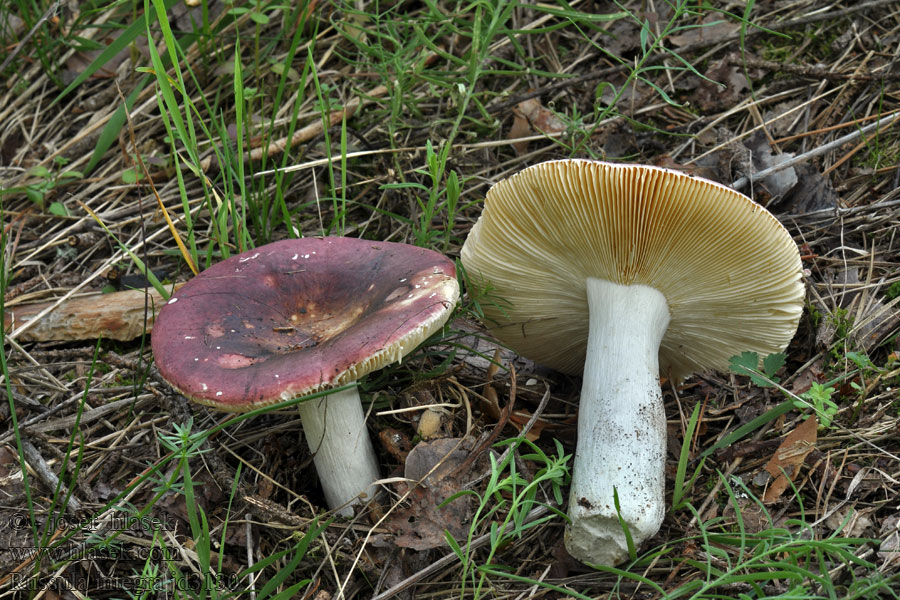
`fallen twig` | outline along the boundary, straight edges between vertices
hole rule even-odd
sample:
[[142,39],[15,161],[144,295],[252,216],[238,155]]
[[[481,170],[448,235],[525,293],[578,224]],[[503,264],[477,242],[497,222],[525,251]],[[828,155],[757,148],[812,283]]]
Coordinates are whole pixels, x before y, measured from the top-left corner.
[[[28,329],[22,328],[18,338],[23,341],[68,341],[103,338],[124,341],[131,340],[151,330],[155,316],[165,301],[155,289],[149,288],[145,290],[129,290],[104,294],[97,294],[59,302],[53,301],[8,307],[4,314],[3,326],[7,332],[28,323]],[[147,311],[145,323],[145,304]]]

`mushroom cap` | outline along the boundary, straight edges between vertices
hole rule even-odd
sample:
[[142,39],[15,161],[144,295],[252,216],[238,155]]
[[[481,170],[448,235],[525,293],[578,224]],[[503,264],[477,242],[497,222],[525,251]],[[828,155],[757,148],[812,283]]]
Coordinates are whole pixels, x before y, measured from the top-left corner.
[[339,237],[291,239],[272,243],[232,257],[212,266],[184,285],[159,312],[152,334],[152,347],[158,371],[177,390],[193,400],[224,410],[245,411],[352,382],[364,375],[400,359],[446,323],[459,295],[454,263],[437,252],[409,245]]
[[482,305],[493,334],[519,353],[563,372],[577,374],[582,371],[588,334],[588,308],[585,283],[589,276],[625,285],[642,284],[655,288],[666,297],[671,318],[659,351],[660,373],[680,379],[697,370],[726,368],[730,356],[743,351],[755,351],[762,355],[783,350],[796,332],[805,294],[799,252],[789,233],[769,211],[731,188],[700,178],[662,168],[574,159],[544,162],[526,169],[494,185],[487,193],[484,209],[462,248],[461,260],[474,284],[484,285],[489,297]]

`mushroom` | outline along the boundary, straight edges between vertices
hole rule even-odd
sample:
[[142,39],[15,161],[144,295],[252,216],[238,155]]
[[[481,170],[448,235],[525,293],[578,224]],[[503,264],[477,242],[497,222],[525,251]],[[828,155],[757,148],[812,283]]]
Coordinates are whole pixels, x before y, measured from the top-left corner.
[[745,196],[719,184],[662,168],[581,160],[561,160],[537,164],[493,186],[487,193],[484,209],[465,242],[460,258],[471,279],[486,286],[497,299],[496,305],[482,304],[492,334],[523,355],[568,374],[584,373],[565,542],[569,553],[585,563],[616,564],[628,557],[624,523],[636,545],[657,533],[663,519],[666,420],[658,376],[662,373],[677,381],[698,370],[726,368],[729,357],[744,350],[765,354],[781,351],[795,334],[804,299],[799,252],[790,235],[774,216]]
[[[175,389],[196,402],[227,411],[246,411],[355,382],[366,374],[401,359],[445,324],[459,296],[454,263],[434,251],[403,244],[336,237],[283,240],[220,261],[184,285],[161,309],[152,333],[152,347],[158,371]],[[301,420],[329,508],[344,507],[341,514],[353,513],[349,503],[374,495],[378,469],[357,389],[353,387],[299,404]]]

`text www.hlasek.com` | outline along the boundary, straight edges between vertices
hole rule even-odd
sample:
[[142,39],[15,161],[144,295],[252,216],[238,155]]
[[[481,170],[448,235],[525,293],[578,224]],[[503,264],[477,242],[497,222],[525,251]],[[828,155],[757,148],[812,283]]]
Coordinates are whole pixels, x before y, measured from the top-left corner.
[[38,580],[26,573],[12,573],[10,582],[13,590],[45,590],[91,592],[95,593],[99,591],[128,591],[134,594],[178,590],[176,591],[196,592],[212,590],[237,590],[239,582],[236,574],[209,574],[203,575],[192,572],[177,572],[179,576],[173,576],[171,571],[166,571],[166,576],[158,578],[134,577],[105,577],[101,578],[76,576],[51,578]]
[[11,547],[6,550],[7,555],[20,561],[36,560],[34,561],[48,560],[56,562],[74,558],[100,560],[121,560],[126,559],[146,561],[163,562],[171,560],[171,555],[161,547],[155,546],[145,546],[130,544],[126,546],[113,545],[89,546],[82,544],[63,544],[54,546],[40,547],[31,546]]

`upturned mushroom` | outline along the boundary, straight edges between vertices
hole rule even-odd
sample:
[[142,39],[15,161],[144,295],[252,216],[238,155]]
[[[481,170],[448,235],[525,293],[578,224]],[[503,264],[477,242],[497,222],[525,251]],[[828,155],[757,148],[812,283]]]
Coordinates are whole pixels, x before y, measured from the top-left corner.
[[[781,351],[793,337],[801,314],[804,295],[799,252],[790,235],[772,214],[743,195],[717,183],[661,168],[580,160],[562,160],[538,164],[494,185],[487,193],[484,210],[463,246],[461,260],[472,280],[488,285],[503,306],[482,305],[492,334],[521,354],[563,372],[584,375],[578,419],[578,434],[565,540],[569,553],[588,564],[617,564],[629,556],[622,521],[637,545],[657,533],[664,513],[666,419],[659,382],[660,373],[679,381],[694,371],[725,368],[731,355],[750,350],[761,355]],[[620,512],[614,506],[614,492],[619,496]]]
[[[161,309],[152,333],[152,348],[159,373],[177,390],[194,401],[226,411],[246,411],[352,383],[366,374],[400,360],[445,324],[459,296],[454,263],[436,252],[404,244],[335,237],[283,240],[223,260],[185,284]],[[362,495],[372,498],[376,490],[373,484],[379,477],[376,457],[370,440],[356,386],[299,404],[302,425],[329,508],[343,507],[346,515]]]

